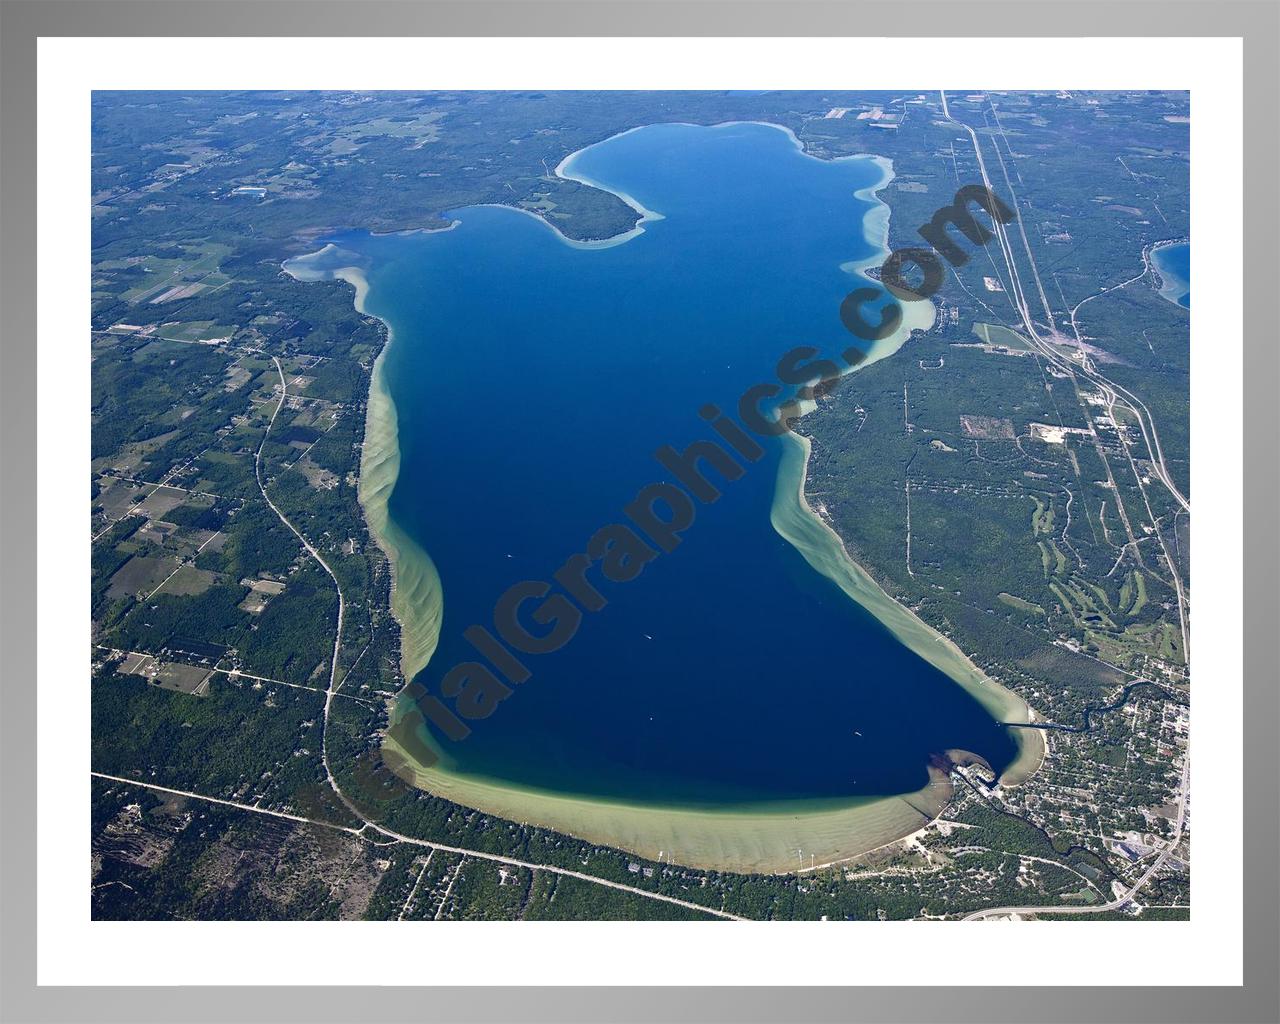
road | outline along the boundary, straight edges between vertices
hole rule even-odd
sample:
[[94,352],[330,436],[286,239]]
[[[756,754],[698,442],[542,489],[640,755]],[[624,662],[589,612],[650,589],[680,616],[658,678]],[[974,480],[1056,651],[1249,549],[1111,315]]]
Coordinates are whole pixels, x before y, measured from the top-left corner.
[[[1138,422],[1152,462],[1157,474],[1179,504],[1189,513],[1189,503],[1176,487],[1165,463],[1154,421],[1148,408],[1136,395],[1100,374],[1091,363],[1085,350],[1081,348],[1082,363],[1078,364],[1063,360],[1040,336],[1032,319],[1005,226],[998,221],[993,221],[1001,250],[1011,276],[1012,286],[1009,296],[1025,327],[1043,354],[1064,369],[1074,369],[1101,388],[1108,388],[1123,398]],[[970,135],[984,185],[991,191],[992,185],[976,132],[968,125],[950,115],[946,96],[944,91],[941,95],[944,117]],[[1051,331],[1058,334],[1020,216],[1017,221],[1023,246]],[[1075,313],[1084,303],[1102,294],[1122,288],[1145,276],[1150,268],[1148,249],[1143,251],[1144,271],[1133,278],[1088,297],[1070,311],[1078,345],[1083,343],[1075,321]],[[997,145],[996,152],[1000,160],[1007,192],[1017,210],[1017,197],[1004,165],[1003,157]]]
[[398,921],[403,920],[405,914],[410,908],[420,885],[429,867],[435,851],[434,850],[429,852],[410,891],[403,904],[400,912],[397,918]]
[[[430,842],[398,833],[368,819],[342,791],[332,771],[327,754],[327,731],[332,703],[339,685],[338,672],[345,607],[345,600],[339,580],[325,559],[274,503],[268,495],[261,469],[262,453],[275,421],[287,397],[287,382],[278,357],[272,356],[280,378],[280,396],[255,456],[255,475],[265,502],[298,539],[305,549],[332,579],[338,596],[338,612],[329,683],[325,693],[320,744],[322,765],[331,788],[345,809],[364,825],[357,829],[342,827],[344,831],[366,838],[365,831],[370,830],[397,841],[535,870],[542,870],[579,879],[704,912],[725,919],[746,920],[731,914],[584,873],[566,869],[534,864],[507,857]],[[202,799],[211,799],[192,793],[181,794]],[[257,808],[231,804],[251,811]],[[124,782],[134,782],[127,779],[115,779]],[[310,822],[333,827],[323,822]]]
[[968,921],[1000,916],[1019,915],[1055,915],[1098,914],[1120,909],[1130,903],[1136,895],[1159,870],[1180,842],[1184,833],[1186,814],[1186,796],[1189,790],[1189,778],[1190,758],[1188,749],[1185,753],[1180,785],[1180,800],[1173,838],[1129,890],[1116,899],[1106,904],[1085,907],[1043,906],[1006,907],[975,911],[962,919]]
[[335,637],[329,681],[325,694],[320,747],[322,764],[331,788],[346,808],[362,821],[367,821],[346,798],[333,775],[327,755],[326,733],[333,699],[338,683],[337,676],[345,611],[345,600],[338,578],[327,562],[301,532],[290,521],[269,497],[262,475],[261,465],[262,453],[276,419],[287,397],[287,382],[278,357],[272,356],[280,378],[280,396],[255,456],[255,475],[265,502],[298,539],[305,549],[332,579],[337,593],[338,603]]
[[368,822],[357,828],[258,807],[211,796],[103,773],[90,771],[92,777],[104,780],[217,804],[248,812],[256,813],[346,833],[367,842],[372,842],[365,833],[368,828],[401,842],[425,848],[508,865],[534,871],[541,871],[573,878],[711,915],[723,919],[741,921],[749,919],[703,905],[565,868],[528,862],[500,855],[433,842],[402,835]]
[[[226,669],[216,665],[208,671],[217,674],[222,674],[234,679],[247,679],[266,684],[310,691],[316,693],[325,693],[326,691],[320,688],[253,674],[235,668]],[[376,706],[374,702],[364,698],[338,693],[334,695],[372,707]],[[131,655],[139,655],[149,659],[160,660],[160,655],[146,651],[131,650],[123,653]],[[95,649],[110,652],[118,650],[102,644],[94,644]]]
[[[1027,303],[1012,246],[1004,224],[997,218],[991,218],[998,243],[1010,277],[1009,296],[1034,347],[1044,358],[1068,373],[1082,375],[1102,391],[1111,412],[1117,399],[1133,414],[1140,427],[1149,458],[1157,477],[1184,511],[1190,512],[1189,502],[1174,486],[1160,447],[1154,421],[1144,403],[1126,389],[1096,371],[1083,347],[1078,348],[1081,358],[1079,363],[1065,358],[1039,334]],[[967,916],[966,920],[1015,913],[1057,914],[1102,913],[1126,905],[1163,864],[1181,840],[1185,826],[1190,762],[1188,745],[1177,796],[1178,812],[1173,839],[1137,882],[1124,896],[1102,906],[1081,908],[1007,908],[979,911]],[[1187,596],[1176,562],[1172,559],[1123,432],[1118,434],[1126,452],[1154,532],[1165,555],[1177,598],[1184,657],[1188,665],[1190,659]],[[985,187],[994,192],[977,134],[974,129],[951,116],[945,91],[939,91],[944,118],[968,133]],[[1046,318],[1054,334],[1053,319],[1019,215],[1017,219],[1027,260],[1045,310]],[[1019,206],[997,145],[1006,188],[1015,210]],[[1076,328],[1077,345],[1082,345],[1082,338]],[[1144,250],[1143,259],[1149,270],[1148,255]],[[1074,309],[1071,315],[1073,330],[1076,326]],[[1135,278],[1121,283],[1118,288],[1134,282]]]
[[[1048,361],[1074,377],[1078,373],[1102,390],[1111,412],[1117,399],[1132,413],[1141,430],[1148,456],[1157,476],[1184,511],[1191,512],[1189,503],[1173,484],[1160,447],[1154,420],[1144,403],[1125,388],[1106,378],[1091,365],[1087,352],[1079,347],[1080,363],[1067,359],[1039,334],[1026,300],[1012,245],[1005,226],[998,218],[992,218],[996,238],[1010,277],[1009,296],[1034,347]],[[1190,658],[1187,595],[1176,565],[1171,556],[1158,520],[1151,508],[1142,479],[1133,460],[1125,433],[1118,430],[1119,438],[1127,454],[1151,522],[1152,529],[1165,555],[1177,598],[1184,659],[1189,664]],[[994,193],[978,137],[974,129],[951,116],[945,91],[940,91],[944,117],[967,133],[973,146],[984,186]],[[1039,275],[1019,217],[1017,217],[1028,264],[1035,279],[1049,324],[1054,324],[1043,289],[1039,286]],[[1004,178],[1007,193],[1017,210],[1017,198],[1006,171]],[[1148,259],[1144,250],[1144,265]]]
[[[151,486],[151,490],[147,492],[143,500],[149,498],[161,489],[166,488],[184,490],[180,488],[172,488],[168,481],[183,472],[204,454],[211,446],[207,446],[199,452],[171,468],[161,481]],[[128,505],[125,511],[115,519],[110,522],[100,531],[91,535],[91,543],[95,542],[130,515],[134,514],[142,502],[136,502]]]

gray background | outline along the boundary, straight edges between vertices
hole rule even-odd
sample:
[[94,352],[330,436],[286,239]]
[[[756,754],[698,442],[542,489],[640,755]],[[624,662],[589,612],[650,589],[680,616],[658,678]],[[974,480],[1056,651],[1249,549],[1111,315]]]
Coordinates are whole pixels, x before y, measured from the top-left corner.
[[[1276,767],[1279,560],[1277,556],[1277,348],[1278,126],[1280,8],[1274,0],[1098,0],[959,3],[900,0],[873,2],[457,2],[286,0],[203,2],[0,0],[0,281],[4,310],[0,350],[0,444],[2,448],[0,542],[0,628],[3,674],[0,690],[0,1015],[4,1020],[199,1021],[493,1020],[584,1021],[786,1020],[915,1021],[1279,1021],[1278,773]],[[851,943],[849,977],[815,979],[831,987],[798,988],[150,988],[35,988],[35,543],[35,101],[37,36],[288,36],[635,35],[856,36],[900,36],[903,65],[910,68],[909,36],[1233,36],[1245,39],[1245,297],[1245,688],[1244,987],[1240,988],[839,988],[839,982],[858,980],[856,947]],[[936,957],[996,958],[1010,931],[991,924],[991,947],[945,948],[945,926],[921,934],[920,963]],[[1080,957],[1071,967],[1088,980],[1088,933],[1082,929]],[[974,60],[972,82],[980,84],[999,68]],[[1200,699],[1212,699],[1213,673],[1200,667]],[[515,950],[494,949],[495,971]],[[1133,943],[1142,943],[1141,923],[1133,925]],[[328,970],[342,969],[338,951]]]

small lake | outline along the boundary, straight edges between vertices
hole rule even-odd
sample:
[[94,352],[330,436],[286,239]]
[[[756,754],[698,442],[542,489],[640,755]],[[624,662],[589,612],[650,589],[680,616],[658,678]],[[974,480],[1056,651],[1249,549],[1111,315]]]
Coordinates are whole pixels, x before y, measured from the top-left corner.
[[1158,247],[1152,250],[1152,260],[1161,279],[1160,294],[1170,301],[1189,310],[1190,304],[1190,243],[1177,243]]
[[[730,411],[748,386],[773,380],[778,357],[801,343],[839,354],[853,341],[837,316],[842,297],[858,282],[842,264],[880,260],[879,241],[866,236],[884,209],[864,192],[882,176],[871,159],[821,161],[804,155],[787,132],[767,125],[656,125],[623,134],[579,153],[569,169],[662,214],[620,245],[586,247],[569,244],[541,219],[506,207],[467,208],[448,215],[461,223],[451,231],[385,236],[351,233],[332,239],[368,267],[367,309],[393,327],[384,373],[398,416],[401,462],[388,513],[436,562],[444,593],[439,648],[419,679],[435,694],[447,669],[477,656],[461,632],[475,622],[492,628],[495,601],[516,581],[547,580],[604,525],[624,521],[622,510],[646,483],[673,478],[654,458],[655,449],[715,436],[697,414],[708,402]],[[609,605],[585,618],[575,637],[555,654],[523,657],[533,674],[461,743],[434,736],[450,772],[515,786],[627,803],[699,807],[911,793],[926,785],[929,756],[954,748],[975,752],[1000,772],[1017,753],[1009,731],[947,676],[907,648],[788,544],[770,523],[783,442],[761,440],[766,454],[706,505],[675,550],[656,559],[631,583],[596,582]]]

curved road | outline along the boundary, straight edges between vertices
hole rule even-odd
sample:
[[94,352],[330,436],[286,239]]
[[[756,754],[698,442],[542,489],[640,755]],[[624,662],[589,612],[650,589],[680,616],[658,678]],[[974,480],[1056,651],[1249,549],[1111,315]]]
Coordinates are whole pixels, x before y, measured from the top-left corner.
[[329,683],[325,693],[320,745],[322,764],[329,784],[340,803],[362,824],[360,828],[340,826],[279,812],[269,812],[246,805],[116,777],[92,773],[98,777],[173,793],[341,830],[364,839],[365,830],[370,829],[396,841],[533,870],[540,870],[571,877],[709,914],[723,919],[748,920],[730,913],[574,870],[522,861],[514,858],[422,840],[395,832],[368,819],[344,794],[332,772],[327,755],[326,736],[331,707],[338,683],[338,668],[345,609],[345,601],[338,578],[322,555],[291,522],[269,497],[261,471],[262,453],[275,421],[287,397],[287,382],[278,357],[272,356],[280,378],[281,395],[255,455],[255,473],[264,501],[298,539],[308,553],[331,578],[338,596],[338,612]]
[[1098,914],[1120,909],[1129,904],[1138,893],[1163,865],[1181,840],[1185,826],[1186,808],[1186,794],[1189,788],[1189,749],[1184,757],[1180,788],[1182,794],[1173,838],[1155,860],[1123,895],[1108,903],[1091,907],[1032,906],[996,908],[977,911],[966,916],[961,920],[968,921],[1000,916],[1019,915],[1055,915]]
[[281,395],[261,441],[255,457],[255,473],[264,501],[297,538],[306,550],[331,578],[338,596],[338,606],[334,645],[329,683],[325,692],[321,740],[321,752],[322,764],[331,787],[345,807],[360,820],[370,824],[354,807],[341,791],[331,771],[327,755],[326,731],[336,686],[345,609],[345,601],[338,578],[326,561],[299,530],[290,521],[269,497],[262,477],[261,466],[262,453],[275,421],[287,397],[287,383],[278,357],[272,356],[280,378]]
[[585,873],[558,867],[533,863],[485,852],[451,846],[400,835],[370,824],[357,828],[262,808],[214,797],[117,776],[91,771],[91,777],[192,799],[213,803],[245,811],[257,813],[343,832],[366,841],[371,841],[363,834],[366,827],[371,827],[404,843],[523,868],[571,877],[730,920],[748,920],[726,912],[670,896],[615,882]]
[[[996,239],[1010,275],[1011,290],[1010,298],[1035,348],[1048,360],[1064,370],[1078,372],[1104,391],[1110,407],[1117,397],[1132,411],[1140,426],[1149,457],[1157,476],[1185,511],[1190,511],[1189,503],[1173,484],[1160,448],[1154,420],[1144,403],[1125,388],[1109,380],[1092,367],[1082,349],[1083,365],[1064,360],[1038,333],[1027,302],[1009,238],[1004,225],[998,218],[992,218]],[[1122,897],[1097,907],[1017,907],[982,910],[966,916],[964,920],[1014,914],[1098,914],[1125,906],[1165,862],[1181,840],[1185,826],[1190,763],[1188,746],[1186,753],[1178,793],[1178,814],[1173,838],[1153,863]],[[1171,571],[1178,604],[1184,655],[1188,662],[1190,658],[1185,589],[1147,498],[1141,479],[1134,466],[1136,481],[1156,535]],[[977,134],[971,126],[951,116],[945,91],[939,91],[944,118],[967,133],[973,146],[980,173],[986,189],[993,190]],[[1022,239],[1029,265],[1051,326],[1053,320],[1024,231]],[[1017,199],[1006,171],[1004,175],[1005,183],[1016,210]],[[1138,408],[1147,415],[1145,422]]]

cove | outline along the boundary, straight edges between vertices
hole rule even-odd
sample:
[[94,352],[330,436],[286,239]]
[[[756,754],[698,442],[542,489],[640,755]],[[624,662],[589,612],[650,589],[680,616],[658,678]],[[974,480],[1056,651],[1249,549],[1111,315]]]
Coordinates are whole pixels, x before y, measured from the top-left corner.
[[[433,694],[451,666],[477,657],[461,633],[473,623],[489,624],[499,595],[521,579],[545,580],[652,480],[674,480],[652,457],[656,449],[713,436],[697,412],[709,402],[731,411],[744,389],[773,377],[776,360],[799,344],[833,358],[853,341],[839,320],[840,301],[883,258],[887,209],[873,194],[888,181],[887,167],[875,158],[814,159],[776,125],[663,125],[629,131],[574,154],[558,173],[624,196],[641,214],[637,230],[601,243],[570,243],[549,220],[505,206],[452,210],[453,230],[385,236],[351,232],[286,267],[298,277],[342,276],[357,284],[357,303],[387,323],[392,337],[374,369],[360,491],[372,528],[396,565],[394,609],[404,628],[403,668]],[[534,674],[460,743],[431,733],[438,764],[404,766],[417,785],[466,805],[693,866],[773,872],[852,855],[912,832],[937,814],[949,795],[946,761],[964,751],[1014,782],[1040,758],[1040,734],[1003,725],[1029,720],[1026,704],[981,675],[960,652],[880,591],[803,501],[805,442],[788,435],[759,441],[767,453],[699,514],[679,546],[625,585],[595,580],[608,601],[558,653],[526,660]],[[869,359],[892,357],[907,331],[876,344]],[[929,303],[912,303],[916,316],[933,314]]]
[[1151,250],[1151,257],[1160,279],[1160,295],[1170,301],[1189,310],[1190,304],[1190,243],[1183,242],[1157,246]]

